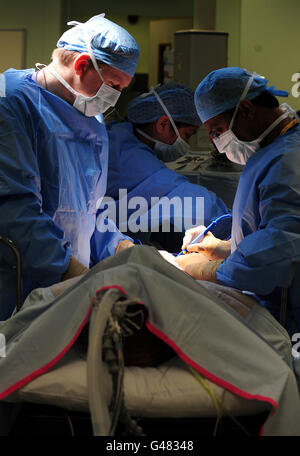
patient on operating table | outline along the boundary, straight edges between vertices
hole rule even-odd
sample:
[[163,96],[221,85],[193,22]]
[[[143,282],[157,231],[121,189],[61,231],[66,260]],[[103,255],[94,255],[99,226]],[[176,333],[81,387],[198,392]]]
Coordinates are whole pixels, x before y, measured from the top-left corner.
[[[125,338],[123,350],[124,360],[126,366],[154,367],[170,359],[175,356],[174,351],[167,345],[149,331],[145,325],[148,311],[143,306],[144,322],[141,329],[129,337]],[[78,276],[50,286],[51,293],[56,297],[57,297],[80,280],[82,276]],[[165,251],[159,251],[164,259],[179,269],[182,268],[177,264],[173,255]],[[87,345],[88,339],[88,326],[80,337],[79,342],[82,342]],[[139,305],[137,305],[137,310],[141,310]]]
[[[175,356],[174,351],[166,344],[148,330],[144,323],[139,331],[135,332],[132,336],[125,338],[123,351],[124,357],[125,366],[138,366],[142,367],[151,366],[156,366]],[[78,276],[50,286],[50,290],[56,298],[69,288],[77,283],[83,276]],[[174,266],[178,269],[184,270],[178,263],[175,257],[171,253],[160,250],[159,253],[166,261]],[[79,342],[87,344],[88,338],[88,327],[87,327],[80,337]],[[201,258],[206,259],[206,257],[199,252],[197,255],[197,261]],[[143,308],[145,322],[147,318],[147,309]],[[140,306],[136,306],[140,309]]]

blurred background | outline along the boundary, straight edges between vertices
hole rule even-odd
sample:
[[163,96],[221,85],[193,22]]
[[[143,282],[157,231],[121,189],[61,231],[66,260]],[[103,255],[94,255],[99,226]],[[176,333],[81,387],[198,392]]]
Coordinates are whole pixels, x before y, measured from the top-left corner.
[[[0,72],[12,66],[17,68],[32,67],[37,62],[47,63],[58,38],[67,27],[66,23],[70,20],[84,21],[94,15],[105,12],[107,18],[126,28],[136,39],[142,51],[135,78],[136,89],[139,91],[174,78],[174,60],[175,32],[181,30],[210,30],[228,34],[228,44],[225,58],[228,66],[241,66],[265,76],[278,88],[291,91],[293,86],[292,75],[300,70],[299,43],[300,0],[162,0],[145,1],[141,0],[96,0],[45,0],[9,1],[1,0],[0,27],[1,31],[0,50]],[[215,50],[198,46],[192,56],[201,67],[201,60],[213,59]],[[300,101],[291,96],[289,102],[292,107],[299,109]],[[180,66],[179,55],[176,64]]]

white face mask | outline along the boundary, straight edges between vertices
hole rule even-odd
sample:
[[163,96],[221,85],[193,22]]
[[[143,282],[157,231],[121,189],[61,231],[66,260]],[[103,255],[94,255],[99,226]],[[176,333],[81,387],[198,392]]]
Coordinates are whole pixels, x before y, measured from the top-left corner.
[[245,165],[247,161],[256,151],[260,149],[260,143],[281,121],[285,118],[289,116],[289,112],[285,112],[278,118],[255,140],[247,142],[239,140],[235,135],[232,130],[233,123],[240,103],[246,96],[254,78],[255,74],[254,73],[249,80],[240,99],[230,123],[229,128],[226,132],[222,134],[218,137],[212,140],[220,153],[226,153],[227,158],[231,161],[238,164]]
[[[119,97],[121,92],[109,86],[103,82],[101,86],[95,96],[87,97],[82,94],[77,92],[52,68],[48,66],[48,69],[67,89],[75,95],[75,100],[73,104],[74,107],[88,117],[92,117],[105,112],[108,108],[115,105]],[[102,80],[103,81],[103,79],[98,68],[98,72]]]
[[154,142],[154,149],[159,159],[165,162],[173,161],[182,156],[186,155],[191,150],[189,144],[184,141],[181,137],[176,125],[170,113],[160,97],[154,88],[150,88],[150,93],[152,92],[155,96],[162,107],[164,111],[168,117],[173,128],[177,136],[176,140],[173,144],[169,144],[156,140],[140,130],[136,129],[141,135]]
[[217,138],[213,140],[217,148],[220,153],[226,153],[227,158],[231,161],[238,164],[245,165],[247,161],[256,151],[260,149],[260,142],[281,122],[284,118],[288,117],[288,113],[284,113],[278,118],[255,140],[247,142],[239,140],[235,135],[231,129],[228,130]]
[[173,161],[182,156],[183,156],[190,151],[190,146],[179,136],[173,144],[169,144],[156,140],[139,129],[136,129],[138,133],[153,142],[154,142],[154,150],[158,158],[164,162],[168,162]]

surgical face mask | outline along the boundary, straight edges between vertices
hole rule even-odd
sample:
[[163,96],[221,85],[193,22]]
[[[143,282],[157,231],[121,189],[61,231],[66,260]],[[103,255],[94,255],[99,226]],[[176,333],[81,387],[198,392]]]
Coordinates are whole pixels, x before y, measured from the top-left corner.
[[[104,112],[111,107],[115,106],[121,92],[111,87],[103,82],[96,95],[92,97],[87,97],[77,92],[73,106],[85,115],[85,116],[90,117],[95,116]],[[100,71],[97,72],[100,74]]]
[[[82,94],[77,92],[52,68],[48,66],[48,69],[67,89],[75,95],[75,100],[73,104],[74,107],[88,117],[92,117],[105,112],[108,108],[115,105],[119,97],[121,92],[109,86],[103,82],[96,95],[91,97],[87,97]],[[98,68],[98,73],[102,81],[104,81]]]
[[229,129],[218,137],[212,140],[220,153],[226,153],[227,158],[231,161],[238,164],[245,165],[247,161],[256,151],[260,149],[260,143],[282,120],[289,116],[289,112],[285,112],[270,125],[256,140],[250,141],[242,141],[238,139],[232,130],[233,123],[240,103],[246,96],[254,78],[255,72],[248,82],[240,99],[230,123]]
[[164,143],[153,138],[147,135],[143,132],[141,130],[137,130],[141,135],[154,142],[154,149],[158,158],[164,162],[168,162],[173,161],[180,157],[185,155],[191,150],[190,147],[181,137],[177,127],[171,115],[166,106],[154,88],[150,88],[150,93],[153,93],[157,100],[160,104],[168,117],[173,128],[177,136],[176,141],[172,144]]
[[284,118],[288,117],[288,113],[284,113],[278,118],[255,140],[247,142],[248,141],[242,141],[237,138],[231,129],[228,130],[217,138],[213,140],[217,148],[220,153],[226,153],[227,158],[231,161],[238,164],[245,165],[247,161],[256,151],[260,149],[260,142],[281,122]]
[[165,162],[173,161],[182,156],[183,156],[190,151],[190,147],[179,135],[176,140],[173,144],[169,144],[156,140],[139,129],[136,129],[138,133],[154,143],[154,150],[156,154],[159,159]]

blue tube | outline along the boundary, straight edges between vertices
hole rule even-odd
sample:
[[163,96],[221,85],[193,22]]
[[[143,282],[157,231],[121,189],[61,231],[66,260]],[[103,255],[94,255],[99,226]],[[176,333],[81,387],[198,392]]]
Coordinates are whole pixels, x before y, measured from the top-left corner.
[[[208,226],[204,231],[197,236],[196,237],[190,244],[194,244],[198,242],[207,234],[207,232],[211,230],[221,219],[231,217],[233,216],[230,214],[225,214],[219,217],[211,223]],[[177,256],[177,257],[185,254],[189,252],[188,251],[186,247],[185,249],[180,252]],[[228,239],[231,237],[227,238]]]

